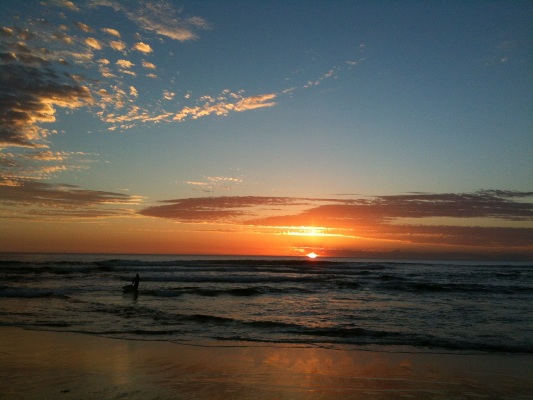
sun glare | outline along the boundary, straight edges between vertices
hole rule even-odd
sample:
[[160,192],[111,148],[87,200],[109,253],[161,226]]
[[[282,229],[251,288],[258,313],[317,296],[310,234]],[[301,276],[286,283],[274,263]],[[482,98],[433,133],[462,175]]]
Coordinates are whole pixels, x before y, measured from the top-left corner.
[[313,252],[312,252],[308,254],[307,253],[307,257],[311,259],[315,259],[317,256],[317,254]]
[[306,226],[302,226],[300,227],[289,227],[289,231],[285,232],[285,234],[292,236],[313,236],[311,237],[320,236],[326,236],[327,234],[323,232],[325,228],[313,227]]

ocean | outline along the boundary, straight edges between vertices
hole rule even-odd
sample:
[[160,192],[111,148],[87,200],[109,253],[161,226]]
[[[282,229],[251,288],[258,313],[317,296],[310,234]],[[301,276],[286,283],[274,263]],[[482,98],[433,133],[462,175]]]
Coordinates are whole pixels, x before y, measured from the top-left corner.
[[[133,340],[167,341],[199,346],[277,346],[410,352],[473,354],[484,353],[533,353],[533,263],[473,262],[329,260],[324,259],[220,257],[68,255],[0,254],[0,325],[30,329],[80,333]],[[141,278],[138,294],[123,293],[122,286],[130,284],[137,272]]]

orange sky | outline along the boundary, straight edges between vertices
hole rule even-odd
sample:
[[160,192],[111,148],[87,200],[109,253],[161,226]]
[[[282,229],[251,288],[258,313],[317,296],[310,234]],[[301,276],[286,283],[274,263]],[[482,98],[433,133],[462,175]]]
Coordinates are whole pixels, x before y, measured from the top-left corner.
[[141,1],[0,1],[0,252],[61,252],[272,255],[301,256],[313,251],[320,256],[389,257],[521,257],[533,258],[533,208],[532,63],[532,2],[350,2],[257,2]]
[[[27,207],[24,211],[14,207],[12,212],[20,218],[3,221],[1,251],[112,253],[219,254],[248,255],[299,256],[314,252],[323,257],[364,256],[383,256],[390,252],[402,251],[404,257],[429,255],[441,257],[447,253],[484,254],[488,256],[494,253],[521,255],[527,257],[533,256],[533,231],[529,217],[533,208],[531,202],[517,202],[518,193],[488,191],[461,195],[430,195],[418,194],[360,199],[314,199],[279,197],[205,197],[170,200],[154,206],[131,211],[129,216],[113,216],[113,204],[94,205],[93,212],[103,214],[99,217],[76,216],[76,206],[74,202],[68,211],[45,205],[41,199],[40,208]],[[403,256],[393,252],[392,256]]]

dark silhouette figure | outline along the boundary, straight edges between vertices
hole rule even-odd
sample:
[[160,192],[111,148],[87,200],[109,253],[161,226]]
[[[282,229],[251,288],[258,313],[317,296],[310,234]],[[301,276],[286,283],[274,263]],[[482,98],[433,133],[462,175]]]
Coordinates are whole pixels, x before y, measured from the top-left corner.
[[134,278],[132,283],[134,292],[136,293],[138,292],[138,288],[140,280],[139,274],[136,274],[135,278]]

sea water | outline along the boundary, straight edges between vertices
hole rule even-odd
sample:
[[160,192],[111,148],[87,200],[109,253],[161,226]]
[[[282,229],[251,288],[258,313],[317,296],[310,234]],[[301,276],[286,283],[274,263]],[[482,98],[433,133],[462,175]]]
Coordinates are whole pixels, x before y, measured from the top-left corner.
[[[3,255],[0,259],[0,325],[32,329],[77,332],[101,336],[139,340],[159,340],[206,346],[295,346],[388,351],[466,353],[533,353],[533,263],[371,261],[276,258],[153,256],[35,255]],[[122,288],[130,283],[138,272],[141,278],[139,292],[124,294]]]

